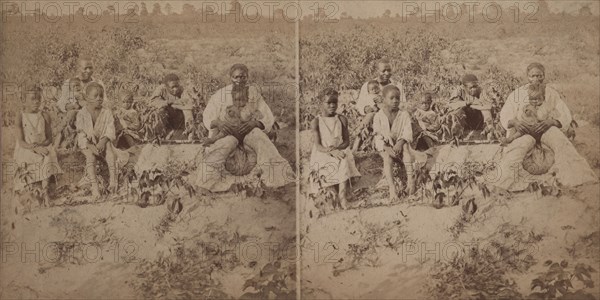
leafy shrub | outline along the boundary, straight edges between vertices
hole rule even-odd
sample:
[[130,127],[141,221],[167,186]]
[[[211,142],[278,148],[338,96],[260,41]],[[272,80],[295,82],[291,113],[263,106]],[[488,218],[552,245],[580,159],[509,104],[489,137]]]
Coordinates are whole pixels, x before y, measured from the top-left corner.
[[187,299],[228,299],[232,297],[222,291],[222,284],[215,278],[213,278],[213,274],[220,270],[231,270],[236,262],[223,263],[221,257],[221,253],[210,248],[209,245],[199,245],[196,247],[185,247],[181,246],[175,249],[172,255],[161,257],[156,261],[149,261],[145,260],[140,263],[138,267],[138,276],[139,280],[133,283],[134,287],[141,292],[144,298]]
[[448,261],[437,261],[431,272],[430,280],[427,284],[430,296],[437,299],[486,299],[490,298],[509,299],[522,298],[522,295],[518,292],[516,282],[509,277],[511,273],[523,273],[527,271],[536,263],[529,250],[542,240],[543,236],[525,228],[520,224],[516,225],[506,223],[501,225],[495,233],[489,237],[485,247],[476,246],[468,249],[464,253],[455,255]]
[[[532,299],[596,299],[590,294],[585,292],[584,288],[594,288],[594,283],[591,278],[591,273],[598,272],[592,267],[582,263],[578,263],[573,267],[569,267],[569,263],[564,259],[559,263],[548,260],[543,264],[549,269],[536,278],[532,280],[531,287],[532,291],[539,287],[540,292],[533,292],[528,296]],[[574,279],[583,284],[583,288],[577,289],[573,286]]]
[[[403,31],[389,24],[372,24],[357,22],[341,31],[306,30],[300,40],[300,65],[301,103],[300,120],[302,129],[308,129],[311,120],[318,110],[318,103],[314,96],[322,89],[330,86],[340,90],[359,90],[362,84],[375,76],[375,62],[382,58],[387,58],[391,60],[394,77],[403,84],[409,103],[417,93],[423,91],[436,91],[438,98],[445,99],[449,96],[453,87],[458,84],[463,72],[451,66],[462,63],[467,49],[440,34],[420,29],[407,29]],[[493,66],[483,72],[482,85],[491,95],[501,108],[503,101],[520,83],[516,76]],[[361,122],[349,122],[353,125],[357,125]]]
[[295,299],[296,293],[295,285],[296,279],[296,267],[294,263],[290,263],[283,260],[277,260],[273,262],[270,262],[263,266],[259,273],[250,279],[246,280],[243,289],[253,288],[256,292],[247,292],[240,297],[242,299]]
[[412,242],[412,239],[408,236],[408,232],[403,229],[401,220],[390,221],[383,224],[361,222],[359,233],[359,237],[357,242],[348,244],[348,249],[346,252],[347,261],[341,259],[334,266],[333,276],[339,276],[342,272],[362,266],[368,266],[375,267],[380,266],[380,252],[386,249],[398,252],[398,250],[403,244]]

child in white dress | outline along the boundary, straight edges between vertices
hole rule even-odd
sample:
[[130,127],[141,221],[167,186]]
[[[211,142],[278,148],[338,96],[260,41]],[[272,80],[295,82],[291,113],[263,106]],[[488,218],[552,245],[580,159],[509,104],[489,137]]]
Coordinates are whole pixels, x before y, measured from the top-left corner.
[[356,168],[354,158],[350,149],[348,149],[349,144],[348,121],[344,116],[336,114],[338,103],[338,92],[333,89],[329,88],[321,92],[319,99],[323,102],[321,114],[314,119],[311,124],[314,144],[311,154],[310,163],[311,169],[318,171],[319,177],[324,179],[321,182],[321,187],[324,188],[332,186],[338,186],[338,192],[339,202],[342,209],[347,209],[347,192],[350,178],[360,176],[358,169]]
[[49,180],[52,176],[63,173],[58,163],[57,156],[52,145],[52,129],[49,115],[45,112],[40,111],[41,97],[41,88],[34,86],[24,88],[24,103],[23,112],[17,116],[17,122],[18,134],[15,148],[13,156],[17,165],[19,171],[15,179],[14,191],[20,191],[30,184],[41,182],[42,184],[44,206],[50,206],[49,200],[48,187]]

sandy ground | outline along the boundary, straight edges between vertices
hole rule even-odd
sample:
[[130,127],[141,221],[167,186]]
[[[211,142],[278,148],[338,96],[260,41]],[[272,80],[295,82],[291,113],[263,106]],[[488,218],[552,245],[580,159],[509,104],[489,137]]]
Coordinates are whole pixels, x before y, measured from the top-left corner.
[[[199,199],[188,199],[183,203],[184,209],[163,237],[159,237],[155,229],[167,212],[165,206],[141,208],[130,204],[107,203],[84,205],[73,207],[54,207],[35,211],[22,218],[3,218],[3,228],[10,228],[14,223],[14,230],[4,230],[4,245],[16,245],[15,254],[4,252],[6,260],[1,271],[7,280],[2,282],[2,298],[29,297],[60,298],[128,298],[140,296],[129,284],[137,278],[136,265],[141,260],[155,260],[161,255],[168,255],[174,248],[177,241],[193,238],[210,241],[210,232],[207,227],[248,237],[246,244],[240,244],[239,257],[244,264],[236,272],[219,274],[226,287],[226,291],[237,298],[244,293],[242,288],[245,280],[257,273],[257,268],[246,267],[250,260],[257,260],[260,267],[268,261],[268,243],[288,244],[295,233],[295,223],[286,221],[294,217],[293,205],[285,201],[254,198],[241,199],[233,195],[223,195],[210,200],[205,205],[195,206]],[[59,241],[81,243],[81,250],[75,250],[72,255],[82,259],[79,263],[55,264],[54,243]],[[254,252],[249,256],[243,253],[251,245],[261,245],[262,252],[257,259]],[[74,230],[82,231],[76,235],[72,236]],[[34,254],[26,254],[33,249]],[[292,192],[293,187],[286,190]]]
[[[220,245],[220,237],[243,237],[233,251],[240,264],[232,271],[222,271],[215,274],[217,280],[222,283],[222,290],[232,297],[239,297],[249,290],[244,288],[245,281],[258,274],[263,266],[274,259],[273,249],[293,249],[286,253],[290,263],[294,265],[295,253],[295,188],[293,183],[276,190],[268,191],[265,198],[247,197],[231,193],[205,194],[182,198],[183,209],[167,227],[160,226],[168,214],[167,205],[140,207],[123,199],[98,203],[85,204],[86,197],[79,197],[80,201],[63,204],[47,208],[34,207],[31,212],[22,216],[14,214],[14,203],[10,188],[12,178],[4,174],[0,222],[3,246],[0,291],[0,298],[111,298],[140,298],[142,293],[134,287],[140,282],[138,265],[143,261],[153,262],[162,257],[168,257],[183,241],[214,243],[220,247],[233,247]],[[10,162],[14,129],[3,127],[3,162]],[[191,146],[182,146],[179,152],[190,152]],[[288,143],[288,134],[284,134],[279,143]],[[60,251],[64,245],[71,245],[70,250]],[[282,151],[289,153],[289,147],[281,147]]]
[[[348,298],[390,299],[399,297],[409,299],[429,297],[425,289],[432,263],[436,261],[450,261],[455,251],[465,251],[474,244],[484,247],[487,238],[495,233],[503,223],[519,224],[519,228],[531,230],[544,236],[541,242],[529,251],[538,262],[570,257],[567,249],[581,238],[598,230],[590,224],[598,224],[598,210],[600,205],[595,200],[600,186],[595,184],[581,187],[575,192],[558,198],[548,197],[537,198],[527,194],[515,196],[508,204],[500,205],[493,200],[480,203],[480,211],[489,206],[489,210],[470,223],[458,239],[454,239],[449,229],[460,218],[461,207],[437,209],[429,206],[402,204],[391,206],[338,212],[318,219],[304,219],[303,228],[308,227],[308,232],[303,233],[303,249],[302,290],[308,298],[316,297],[333,299]],[[347,252],[350,244],[360,242],[360,231],[370,224],[398,223],[391,232],[385,233],[393,237],[404,236],[410,242],[395,249],[378,246],[375,255],[380,261],[376,266],[359,265],[341,274],[336,274],[335,267],[339,261],[353,259]],[[522,294],[527,295],[530,290],[530,281],[544,268],[537,264],[526,274],[512,274]],[[578,260],[597,267],[600,260],[594,255]],[[598,290],[590,289],[598,297]],[[317,258],[313,255],[318,247]],[[587,249],[576,249],[583,253]],[[599,279],[596,273],[595,282]]]
[[[375,206],[383,200],[379,194],[368,197],[370,207],[331,212],[324,216],[316,217],[316,208],[311,200],[302,195],[301,202],[302,289],[304,297],[335,299],[345,298],[362,299],[428,298],[427,287],[434,262],[450,262],[455,254],[463,255],[473,246],[484,247],[490,243],[492,237],[508,233],[499,230],[510,225],[509,235],[519,231],[534,233],[543,236],[540,242],[525,249],[538,262],[525,274],[509,273],[518,286],[519,292],[526,297],[530,292],[530,283],[544,268],[540,263],[548,260],[575,259],[596,267],[600,262],[600,241],[596,239],[593,245],[580,243],[586,237],[598,233],[600,203],[597,198],[599,193],[600,185],[596,183],[565,190],[561,197],[543,196],[538,193],[524,192],[506,196],[494,195],[486,199],[477,192],[468,190],[458,206],[437,209],[427,202],[409,203],[405,201],[395,205]],[[470,152],[453,150],[448,146],[438,151],[437,159],[442,164],[452,161],[483,161],[488,159],[495,145],[471,146]],[[378,163],[373,157],[357,159],[357,165],[364,177],[354,182],[354,189],[375,185],[381,177],[381,173],[368,170]],[[460,222],[463,212],[461,207],[472,194],[479,209],[468,222]],[[352,249],[353,245],[370,246],[369,250],[361,254]],[[458,233],[453,229],[458,223],[465,226]],[[598,289],[589,289],[598,297]],[[599,279],[596,272],[594,282]]]

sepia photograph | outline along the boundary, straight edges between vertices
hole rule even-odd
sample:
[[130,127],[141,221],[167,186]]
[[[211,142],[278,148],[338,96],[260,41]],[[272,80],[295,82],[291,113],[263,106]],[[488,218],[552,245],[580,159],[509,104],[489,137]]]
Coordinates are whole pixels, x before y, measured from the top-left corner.
[[299,226],[301,257],[301,299],[598,299],[600,253],[599,208],[600,140],[599,39],[598,1],[539,1],[346,1],[307,3],[303,8],[316,14],[303,17],[299,25],[300,93],[299,130],[300,163]]
[[239,299],[296,299],[296,78],[296,23],[283,18],[280,7],[270,13],[262,3],[243,10],[241,2],[235,1],[2,1],[1,38],[2,169],[0,299]]
[[0,0],[1,173],[0,214],[0,299],[600,299],[600,2],[593,0],[438,1],[382,0],[309,0],[255,1],[251,0],[109,1]]

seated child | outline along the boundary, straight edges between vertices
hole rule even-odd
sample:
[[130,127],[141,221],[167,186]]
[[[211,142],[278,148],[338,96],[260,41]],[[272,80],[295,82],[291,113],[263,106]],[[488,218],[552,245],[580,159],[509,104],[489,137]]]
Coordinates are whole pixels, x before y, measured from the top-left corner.
[[[225,122],[232,128],[236,129],[243,123],[253,120],[257,120],[262,118],[262,115],[253,102],[249,102],[248,93],[248,87],[238,88],[236,85],[232,90],[232,96],[233,104],[227,107],[224,114],[220,118],[220,120]],[[220,139],[229,135],[229,134],[216,130],[212,136],[205,140],[204,145],[208,146]],[[244,137],[233,134],[240,142],[243,142]]]
[[75,138],[76,134],[75,129],[75,118],[78,111],[81,107],[79,101],[83,100],[81,89],[82,84],[80,78],[70,78],[63,85],[60,98],[56,104],[59,112],[66,114],[62,116],[60,124],[57,125],[58,130],[54,142],[55,147],[61,149],[65,148],[67,149],[75,147]]
[[364,111],[366,115],[377,112],[379,109],[378,104],[380,104],[379,100],[381,99],[381,89],[379,83],[375,80],[370,80],[367,85],[368,95],[369,99],[368,99],[367,103],[369,104],[364,107]]
[[[544,102],[545,84],[530,84],[528,90],[529,104],[523,106],[522,111],[517,115],[517,119],[523,123],[527,127],[533,126],[539,122],[537,115],[538,113],[538,107]],[[528,132],[522,132],[514,128],[509,128],[507,132],[507,138],[500,138],[501,145],[505,146],[509,144],[516,139],[524,135],[529,134]],[[539,142],[540,136],[534,136]]]
[[400,161],[404,164],[407,175],[408,194],[413,194],[416,188],[412,168],[414,162],[424,163],[426,160],[426,155],[416,152],[409,146],[413,139],[413,134],[410,113],[400,109],[400,91],[398,87],[391,85],[387,85],[383,90],[383,104],[380,110],[376,114],[373,120],[373,130],[375,134],[374,141],[375,148],[380,154],[383,160],[383,175],[386,180],[389,187],[389,193],[390,201],[393,202],[398,199],[398,192],[395,185],[392,164],[395,161]]
[[432,94],[428,93],[424,93],[421,97],[421,102],[417,107],[413,115],[422,131],[419,135],[419,139],[416,144],[416,149],[422,151],[426,150],[436,145],[438,140],[437,136],[441,126],[438,115],[435,111],[432,110]]
[[[347,209],[347,192],[350,178],[361,175],[356,167],[352,152],[348,149],[349,143],[348,121],[347,118],[336,113],[338,104],[338,92],[331,88],[323,90],[318,97],[322,102],[321,114],[314,119],[311,123],[314,144],[311,152],[310,165],[312,169],[318,172],[320,179],[322,176],[326,179],[320,182],[320,188],[324,188],[334,186],[338,186],[338,194],[339,204],[342,209]],[[314,186],[315,192],[318,193],[319,186]]]
[[361,146],[370,141],[365,137],[368,137],[374,115],[378,111],[382,101],[380,85],[376,80],[368,81],[367,87],[369,100],[366,102],[370,103],[364,107],[365,116],[362,119],[361,123],[358,127],[358,131],[352,135],[357,136],[354,142],[352,149],[352,151],[358,151]]
[[92,195],[97,199],[100,195],[99,185],[96,172],[96,164],[97,158],[101,158],[107,161],[109,174],[109,192],[116,193],[118,186],[117,178],[118,166],[123,165],[127,160],[127,153],[119,150],[114,147],[112,142],[116,139],[114,116],[109,109],[103,108],[104,90],[100,84],[92,82],[86,87],[85,94],[85,106],[77,113],[76,120],[77,135],[78,145],[86,159],[86,181],[92,184]]
[[24,88],[23,97],[23,112],[17,115],[16,123],[18,130],[16,145],[13,156],[21,173],[16,176],[14,190],[18,192],[30,184],[36,183],[41,181],[42,185],[43,201],[45,206],[50,206],[49,202],[48,185],[50,177],[58,174],[62,174],[62,170],[58,164],[57,156],[52,145],[52,129],[49,115],[45,112],[40,111],[41,99],[41,89],[36,86],[28,86]]
[[138,133],[141,128],[141,121],[139,112],[132,107],[134,95],[131,91],[121,91],[119,96],[120,98],[121,107],[117,111],[115,115],[116,119],[115,125],[117,137],[116,142],[116,147],[120,149],[128,149],[142,141]]

